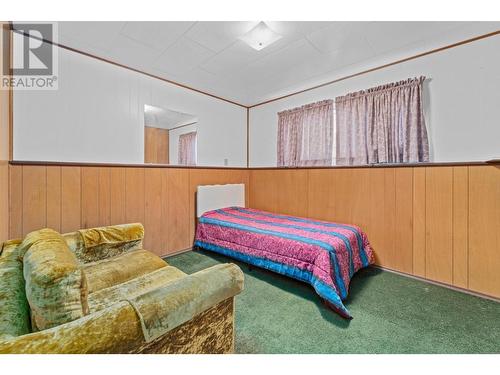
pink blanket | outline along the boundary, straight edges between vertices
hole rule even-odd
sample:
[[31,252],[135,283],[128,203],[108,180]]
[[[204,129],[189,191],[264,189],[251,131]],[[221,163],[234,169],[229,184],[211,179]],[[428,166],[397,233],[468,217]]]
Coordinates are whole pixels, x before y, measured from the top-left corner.
[[356,271],[373,263],[373,252],[366,236],[357,226],[275,214],[259,210],[236,207],[230,207],[205,213],[199,220],[196,233],[195,246],[215,252],[310,283],[319,295],[327,301],[331,307],[343,316],[351,317],[342,302],[347,296],[350,280]]

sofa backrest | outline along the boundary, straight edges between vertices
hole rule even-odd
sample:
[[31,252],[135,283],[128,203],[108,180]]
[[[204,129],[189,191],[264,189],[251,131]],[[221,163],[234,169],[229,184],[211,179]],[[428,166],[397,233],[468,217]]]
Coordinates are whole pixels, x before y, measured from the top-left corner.
[[26,242],[30,244],[23,257],[23,271],[26,289],[26,294],[31,310],[33,329],[41,330],[53,327],[81,318],[89,313],[87,302],[87,288],[85,275],[75,255],[69,248],[64,239],[58,232],[48,228],[29,233],[20,246]]
[[74,232],[63,234],[63,236],[71,250],[76,254],[77,258],[80,263],[90,263],[117,256],[129,251],[142,249],[142,242],[144,235],[144,228],[142,224],[138,223],[132,223],[103,227],[99,227],[79,230]]

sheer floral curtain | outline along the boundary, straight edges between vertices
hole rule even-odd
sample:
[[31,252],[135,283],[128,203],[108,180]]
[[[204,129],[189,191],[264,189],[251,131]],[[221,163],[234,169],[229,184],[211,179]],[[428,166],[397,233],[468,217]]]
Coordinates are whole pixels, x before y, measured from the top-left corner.
[[181,165],[196,165],[196,140],[197,132],[188,132],[190,133],[183,134],[179,136],[178,155],[178,163]]
[[425,77],[420,77],[406,80],[352,93],[336,98],[335,102],[336,116],[336,165],[349,165],[381,163],[424,162],[429,161],[429,145],[423,111],[422,98],[422,87]]
[[332,155],[333,145],[333,100],[325,100],[319,102],[310,104],[297,108],[278,113],[278,133],[277,156],[278,166],[323,166],[332,165],[333,159]]

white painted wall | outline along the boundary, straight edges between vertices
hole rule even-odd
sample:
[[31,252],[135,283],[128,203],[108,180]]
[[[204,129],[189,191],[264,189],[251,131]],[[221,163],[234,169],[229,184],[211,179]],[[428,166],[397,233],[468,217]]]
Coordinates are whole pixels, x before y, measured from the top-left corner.
[[[197,159],[200,159],[198,154],[200,146],[198,143],[198,139],[200,136],[200,131],[198,128],[198,124],[191,125],[169,131],[169,160],[171,164],[178,164],[179,136],[193,131],[197,131]],[[223,160],[222,163],[217,164],[219,165],[224,165]],[[202,136],[204,132],[203,129],[201,129]]]
[[198,165],[222,166],[226,157],[230,166],[246,166],[246,109],[226,102],[76,53],[59,49],[59,89],[55,91],[14,91],[14,110],[13,155],[16,160],[123,163],[144,163],[144,104],[195,114],[200,128],[198,140]]
[[[250,109],[250,166],[276,166],[277,112],[320,100],[332,98],[346,93],[412,77],[423,75],[430,78],[425,84],[425,113],[430,142],[431,160],[436,162],[459,161],[482,161],[500,157],[500,36],[494,36],[396,65],[257,107]],[[355,73],[346,71],[342,73]]]

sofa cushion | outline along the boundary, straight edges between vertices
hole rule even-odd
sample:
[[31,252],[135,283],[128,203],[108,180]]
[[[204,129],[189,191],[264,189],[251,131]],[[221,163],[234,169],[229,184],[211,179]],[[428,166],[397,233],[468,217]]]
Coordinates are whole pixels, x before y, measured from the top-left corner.
[[26,242],[31,243],[25,254],[23,262],[24,268],[24,276],[26,283],[26,295],[30,306],[35,328],[40,330],[49,328],[78,319],[88,314],[87,291],[85,276],[79,265],[75,255],[68,247],[62,236],[54,230],[48,229],[43,229],[28,234],[20,247]]
[[30,311],[26,297],[22,258],[19,252],[19,245],[22,240],[11,240],[1,244],[0,269],[0,338],[16,337],[30,332]]
[[113,304],[123,300],[127,300],[133,298],[167,284],[175,280],[185,277],[187,275],[177,268],[170,266],[166,266],[157,270],[138,277],[120,284],[104,289],[89,294],[88,301],[90,313],[94,313],[112,305]]
[[142,248],[142,240],[144,236],[144,227],[139,223],[126,224],[78,230],[83,242],[83,246],[75,246],[75,252],[80,262],[85,263],[94,262],[116,256],[130,251],[137,250]]
[[151,272],[168,265],[164,260],[150,252],[145,250],[134,250],[118,256],[96,262],[83,265],[83,269],[87,279],[89,294],[127,281],[137,277]]

